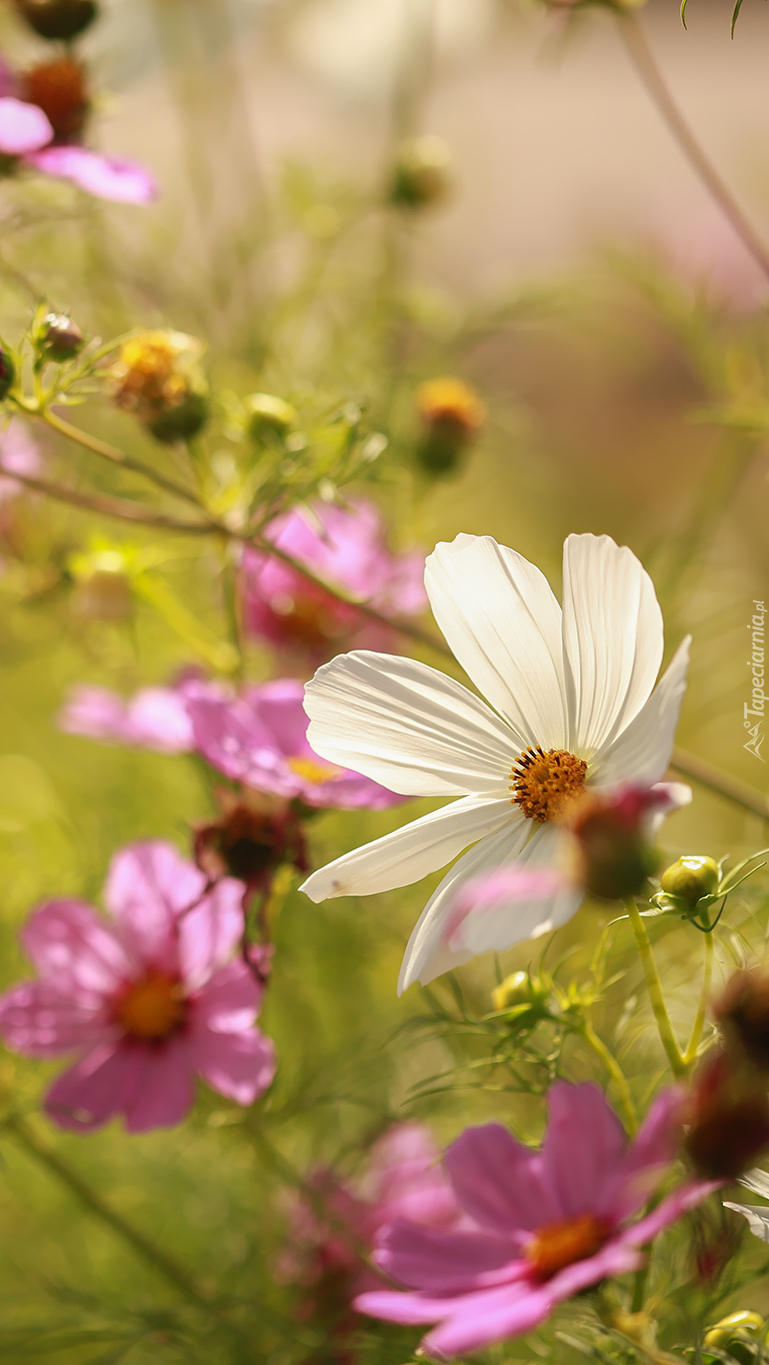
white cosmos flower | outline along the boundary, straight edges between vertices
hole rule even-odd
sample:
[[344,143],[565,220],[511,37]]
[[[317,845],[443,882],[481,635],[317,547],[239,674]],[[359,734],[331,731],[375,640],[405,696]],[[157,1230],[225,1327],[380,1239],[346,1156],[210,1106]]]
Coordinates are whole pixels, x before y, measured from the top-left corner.
[[[444,930],[461,881],[512,863],[558,868],[569,836],[557,818],[570,794],[589,788],[610,788],[625,782],[650,785],[662,778],[669,761],[686,677],[689,639],[683,642],[658,686],[654,688],[663,653],[663,622],[651,579],[633,553],[607,536],[571,535],[564,544],[562,610],[542,573],[519,554],[490,538],[462,535],[437,547],[426,563],[425,584],[433,614],[457,660],[490,705],[442,672],[408,658],[364,651],[342,655],[319,669],[305,691],[309,744],[322,758],[357,771],[403,795],[461,798],[338,859],[311,875],[302,887],[313,900],[386,891],[415,882],[473,845],[450,869],[427,904],[407,946],[399,983],[400,993],[416,980],[425,983],[474,956],[468,948],[449,948]],[[577,909],[584,893],[573,885],[549,898],[514,905],[493,946],[502,949],[565,923]]]

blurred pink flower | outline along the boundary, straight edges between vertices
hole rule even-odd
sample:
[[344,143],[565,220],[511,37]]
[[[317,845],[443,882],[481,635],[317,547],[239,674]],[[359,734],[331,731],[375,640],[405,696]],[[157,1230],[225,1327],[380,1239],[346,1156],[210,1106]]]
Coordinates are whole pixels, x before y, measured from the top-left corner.
[[192,723],[188,713],[188,703],[191,696],[199,694],[210,697],[220,697],[224,694],[218,685],[195,677],[185,677],[173,687],[151,687],[140,689],[129,700],[106,688],[84,684],[71,687],[58,718],[58,726],[67,733],[80,735],[104,742],[143,747],[170,754],[189,752],[194,748]]
[[275,1069],[274,1047],[255,1026],[264,988],[241,958],[231,960],[243,932],[242,883],[227,878],[208,890],[206,878],[169,843],[144,841],[126,847],[112,858],[104,898],[115,922],[110,924],[89,905],[75,900],[48,901],[29,919],[21,938],[37,969],[39,979],[19,985],[0,998],[0,1032],[10,1049],[45,1059],[74,1052],[79,1059],[54,1082],[45,1100],[46,1113],[61,1127],[84,1133],[122,1114],[130,1133],[179,1124],[194,1104],[194,1078],[199,1073],[213,1089],[240,1104],[249,1105],[271,1084]]
[[306,736],[309,721],[303,707],[304,685],[297,679],[281,679],[245,690],[243,694],[232,700],[199,694],[191,696],[187,703],[196,748],[209,763],[230,779],[286,799],[299,799],[307,806],[318,807],[381,809],[401,803],[405,799],[372,780],[319,758],[309,746]]
[[26,164],[48,175],[69,180],[90,194],[113,201],[140,204],[145,204],[156,198],[157,186],[151,174],[139,164],[118,158],[108,157],[57,137],[47,114],[37,104],[15,98],[16,81],[13,73],[0,57],[0,154],[20,158]]
[[[345,508],[319,503],[306,510],[297,508],[277,518],[265,531],[268,539],[323,580],[389,616],[419,614],[427,603],[423,584],[424,556],[417,552],[399,555],[388,550],[382,518],[374,505],[358,499]],[[246,623],[252,634],[296,656],[298,662],[314,667],[342,649],[354,647],[392,649],[397,636],[387,626],[365,619],[353,604],[341,602],[279,559],[249,548],[242,559],[242,582]]]
[[[28,425],[21,418],[13,417],[5,430],[0,433],[0,463],[4,470],[34,477],[40,472],[41,460],[39,450],[33,439]],[[12,478],[0,474],[0,503],[12,498],[22,491],[23,486]]]
[[383,1289],[365,1292],[354,1301],[359,1311],[404,1324],[439,1323],[421,1344],[429,1354],[444,1360],[533,1330],[549,1316],[557,1304],[606,1278],[634,1271],[644,1263],[641,1248],[718,1186],[713,1182],[686,1182],[638,1222],[625,1226],[658,1186],[679,1146],[681,1093],[672,1088],[659,1095],[634,1143],[628,1149],[622,1126],[596,1085],[558,1082],[549,1091],[550,1125],[541,1150],[526,1148],[498,1123],[467,1129],[446,1152],[445,1163],[459,1205],[475,1226],[451,1231],[436,1230],[399,1219],[383,1230],[375,1260],[386,1273],[410,1288],[409,1294]]

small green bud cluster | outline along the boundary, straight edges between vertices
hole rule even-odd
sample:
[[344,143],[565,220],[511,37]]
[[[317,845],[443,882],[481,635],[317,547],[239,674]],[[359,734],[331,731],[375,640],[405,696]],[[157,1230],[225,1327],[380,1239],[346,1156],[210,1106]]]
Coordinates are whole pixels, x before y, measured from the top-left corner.
[[714,1348],[719,1354],[711,1359],[722,1359],[722,1353],[743,1365],[754,1365],[756,1358],[756,1338],[763,1332],[765,1325],[764,1320],[757,1312],[749,1310],[739,1310],[727,1316],[706,1331],[703,1341],[705,1352],[710,1348]]
[[292,405],[279,397],[266,393],[254,393],[244,398],[244,406],[246,414],[246,431],[253,440],[262,443],[276,438],[281,441],[295,428],[297,421],[297,412]]

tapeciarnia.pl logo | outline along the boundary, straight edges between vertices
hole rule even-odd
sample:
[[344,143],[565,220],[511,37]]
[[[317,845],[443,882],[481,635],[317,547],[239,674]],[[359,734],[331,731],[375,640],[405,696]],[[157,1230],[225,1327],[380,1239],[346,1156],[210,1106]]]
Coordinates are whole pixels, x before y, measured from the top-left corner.
[[753,600],[754,613],[747,627],[751,634],[752,648],[748,666],[752,671],[752,688],[751,701],[743,704],[744,726],[749,733],[749,740],[742,746],[761,761],[766,762],[760,751],[764,738],[762,728],[765,712],[766,695],[764,690],[765,672],[765,638],[764,625],[766,612],[764,601]]

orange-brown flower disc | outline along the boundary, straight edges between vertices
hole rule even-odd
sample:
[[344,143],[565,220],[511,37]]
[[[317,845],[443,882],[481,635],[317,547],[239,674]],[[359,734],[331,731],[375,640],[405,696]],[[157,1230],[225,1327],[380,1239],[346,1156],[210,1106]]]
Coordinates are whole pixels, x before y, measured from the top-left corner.
[[562,818],[570,804],[584,792],[587,763],[565,750],[550,749],[546,752],[539,747],[531,747],[519,757],[512,771],[510,787],[514,794],[512,801],[519,806],[525,816],[539,823]]

